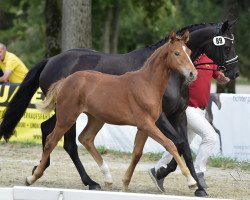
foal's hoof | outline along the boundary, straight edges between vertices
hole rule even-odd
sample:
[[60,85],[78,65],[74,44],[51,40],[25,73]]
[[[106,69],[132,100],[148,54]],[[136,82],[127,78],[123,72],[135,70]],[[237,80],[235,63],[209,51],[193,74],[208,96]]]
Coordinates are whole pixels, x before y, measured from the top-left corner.
[[197,185],[198,184],[193,184],[195,185],[190,185],[188,186],[190,190],[196,190],[198,188]]
[[208,196],[208,195],[205,190],[201,189],[197,189],[195,192],[195,196],[199,197],[203,197]]
[[105,182],[105,186],[109,188],[112,188],[113,183],[111,182]]
[[89,190],[101,190],[101,186],[97,183],[94,185],[89,185]]
[[25,185],[28,186],[30,186],[32,184],[29,177],[26,177],[25,181]]
[[122,192],[128,192],[129,191],[128,184],[124,184],[123,182],[123,187]]

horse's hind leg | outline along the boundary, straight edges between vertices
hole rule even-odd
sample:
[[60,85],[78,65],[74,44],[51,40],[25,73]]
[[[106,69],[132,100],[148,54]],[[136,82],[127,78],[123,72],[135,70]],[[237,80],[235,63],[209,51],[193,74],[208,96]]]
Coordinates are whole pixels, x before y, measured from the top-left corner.
[[108,166],[105,162],[102,157],[97,150],[94,144],[94,140],[97,134],[104,124],[104,123],[98,120],[92,116],[90,115],[88,115],[88,122],[86,126],[82,132],[79,136],[79,140],[85,147],[90,153],[98,165],[104,175],[106,180],[104,181],[106,186],[111,186],[113,182],[112,179]]
[[142,155],[144,146],[146,141],[148,137],[147,135],[142,132],[138,130],[136,134],[136,136],[134,142],[134,147],[132,155],[132,158],[129,166],[124,176],[123,181],[123,189],[124,191],[128,191],[128,187],[135,168],[140,159]]
[[78,149],[76,142],[76,125],[74,124],[71,128],[64,136],[64,148],[69,155],[76,167],[81,177],[82,181],[84,185],[89,185],[89,188],[90,190],[101,189],[100,185],[91,179],[85,170],[79,158]]
[[26,185],[30,185],[32,184],[43,175],[43,173],[46,167],[47,162],[49,158],[50,154],[53,150],[59,141],[65,133],[73,124],[66,123],[65,119],[64,122],[65,122],[64,124],[60,123],[60,124],[57,122],[55,127],[53,131],[47,136],[46,141],[46,142],[42,156],[42,158],[39,164],[35,170],[32,176],[27,177],[26,180]]

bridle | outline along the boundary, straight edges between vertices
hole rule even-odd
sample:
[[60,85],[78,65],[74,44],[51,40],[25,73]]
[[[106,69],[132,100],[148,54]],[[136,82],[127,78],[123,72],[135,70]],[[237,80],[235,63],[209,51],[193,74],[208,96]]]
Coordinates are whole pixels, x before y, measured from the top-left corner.
[[217,65],[217,69],[211,69],[199,67],[197,66],[203,65],[216,64],[215,62],[200,63],[196,64],[194,62],[194,67],[195,65],[196,69],[206,70],[221,71],[227,71],[229,65],[236,63],[240,60],[238,60],[238,55],[235,56],[235,57],[228,60],[224,60],[223,55],[223,46],[225,45],[225,41],[228,40],[233,44],[234,40],[234,38],[233,33],[231,38],[222,36],[221,32],[221,28],[222,24],[220,24],[217,26],[217,30],[218,30],[216,34],[213,38],[209,39],[202,44],[201,47],[203,47],[208,44],[212,42],[214,44],[215,48],[216,49],[212,52],[216,53],[216,51],[219,51],[220,59],[219,63],[222,63],[218,65]]

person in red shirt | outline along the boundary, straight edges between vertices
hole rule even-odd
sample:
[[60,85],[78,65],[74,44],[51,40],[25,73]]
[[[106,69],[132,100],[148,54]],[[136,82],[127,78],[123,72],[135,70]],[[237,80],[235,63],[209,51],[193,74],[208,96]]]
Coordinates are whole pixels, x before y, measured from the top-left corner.
[[[206,109],[208,105],[210,95],[211,81],[213,77],[219,84],[224,84],[229,83],[230,79],[224,76],[223,72],[216,71],[217,67],[215,64],[207,64],[203,65],[199,65],[198,70],[197,68],[198,74],[197,79],[190,84],[189,89],[189,105],[186,110],[187,120],[187,130],[188,140],[190,144],[197,133],[202,139],[201,143],[198,150],[194,165],[200,184],[205,188],[208,188],[204,178],[204,173],[206,170],[206,166],[208,159],[211,154],[214,147],[217,139],[217,135],[215,131],[211,125],[205,117]],[[166,191],[163,186],[164,178],[159,180],[156,177],[156,172],[162,167],[167,168],[167,165],[173,158],[171,154],[165,151],[162,157],[156,164],[154,168],[149,169],[149,173],[152,179],[156,184],[157,188],[162,192]],[[209,63],[214,62],[204,54],[202,54],[195,60],[195,64],[204,63]]]

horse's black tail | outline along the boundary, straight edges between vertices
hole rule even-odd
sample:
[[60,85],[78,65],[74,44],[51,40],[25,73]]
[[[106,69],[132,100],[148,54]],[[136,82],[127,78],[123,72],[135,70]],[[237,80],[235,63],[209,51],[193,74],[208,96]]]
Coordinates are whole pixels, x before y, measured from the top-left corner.
[[16,126],[22,117],[31,100],[31,99],[38,88],[39,86],[39,77],[46,64],[48,61],[48,59],[44,59],[34,66],[27,74],[25,78],[21,84],[20,85],[18,90],[12,99],[9,103],[2,117],[1,122],[2,120],[0,127],[0,141],[3,136],[6,141],[8,141],[10,137],[14,134],[14,130]]

